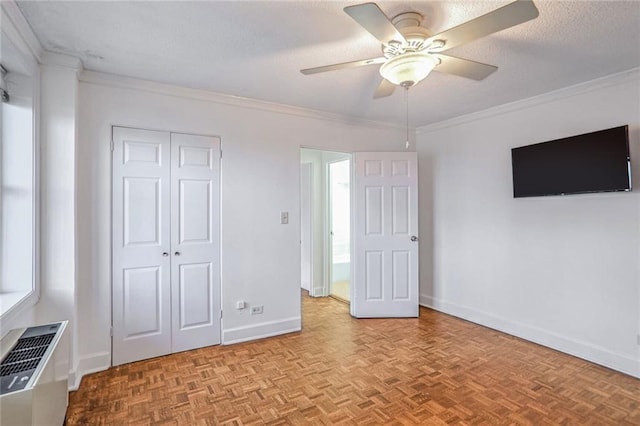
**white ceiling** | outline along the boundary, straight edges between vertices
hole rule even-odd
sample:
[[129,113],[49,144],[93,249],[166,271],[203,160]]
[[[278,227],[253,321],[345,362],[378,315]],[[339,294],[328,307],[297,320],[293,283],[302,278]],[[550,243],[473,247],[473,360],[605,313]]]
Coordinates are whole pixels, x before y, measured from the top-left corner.
[[[299,69],[380,56],[380,43],[342,11],[343,7],[362,2],[302,1],[226,1],[172,2],[19,1],[18,5],[46,50],[79,57],[87,69],[335,113],[350,117],[404,124],[405,110],[403,90],[397,90],[391,97],[373,100],[372,95],[380,80],[376,65],[306,76],[300,74]],[[498,71],[480,82],[435,72],[409,91],[411,125],[416,127],[536,95],[640,66],[640,1],[534,1],[541,13],[537,19],[448,51],[452,55],[498,66]],[[511,1],[379,1],[379,7],[390,17],[406,11],[418,11],[426,17],[423,25],[434,34],[500,7]]]

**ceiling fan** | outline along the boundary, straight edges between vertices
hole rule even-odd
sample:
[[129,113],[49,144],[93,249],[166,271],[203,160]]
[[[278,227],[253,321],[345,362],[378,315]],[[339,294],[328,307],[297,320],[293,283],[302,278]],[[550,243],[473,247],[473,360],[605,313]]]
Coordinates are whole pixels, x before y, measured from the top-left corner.
[[443,54],[450,49],[502,30],[525,22],[537,17],[539,13],[532,0],[518,0],[491,12],[435,35],[431,35],[428,30],[420,25],[423,19],[422,15],[416,12],[408,12],[400,14],[390,20],[374,2],[345,7],[344,11],[382,43],[382,57],[373,58],[300,70],[305,75],[375,64],[381,64],[379,72],[383,78],[373,97],[378,98],[391,95],[397,85],[408,88],[420,82],[433,70],[481,81],[498,68],[494,66]]

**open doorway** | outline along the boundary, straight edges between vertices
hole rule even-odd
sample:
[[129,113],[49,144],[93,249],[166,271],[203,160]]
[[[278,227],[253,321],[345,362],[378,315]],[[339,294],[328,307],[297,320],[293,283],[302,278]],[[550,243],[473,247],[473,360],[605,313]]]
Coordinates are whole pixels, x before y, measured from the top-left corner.
[[351,298],[351,241],[351,205],[351,154],[301,148],[300,182],[301,270],[301,287],[313,297],[333,296],[348,303]]

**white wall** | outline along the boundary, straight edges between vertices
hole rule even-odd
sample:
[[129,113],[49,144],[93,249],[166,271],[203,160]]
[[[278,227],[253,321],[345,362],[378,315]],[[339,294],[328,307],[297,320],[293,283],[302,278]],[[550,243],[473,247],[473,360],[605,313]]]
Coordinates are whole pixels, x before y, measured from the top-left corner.
[[[108,366],[110,361],[111,284],[110,280],[111,172],[110,138],[112,125],[126,126],[220,136],[222,141],[221,188],[221,270],[223,318],[223,342],[230,342],[296,330],[300,328],[300,254],[299,193],[300,146],[342,151],[368,150],[375,151],[404,149],[401,129],[378,126],[370,123],[353,124],[292,108],[220,97],[202,92],[84,72],[80,83],[77,151],[78,313],[80,373]],[[234,309],[237,300],[264,305],[264,314],[257,316]],[[280,225],[280,211],[290,212],[289,225]]]
[[[69,351],[61,351],[55,361],[57,371],[73,374],[77,360],[77,342],[75,301],[76,282],[75,181],[75,160],[77,93],[78,83],[77,74],[81,64],[78,60],[60,55],[44,54],[45,65],[41,65],[40,135],[40,300],[24,318],[29,320],[25,325],[39,324],[65,320],[69,320],[69,324],[60,344],[68,347]],[[75,381],[71,375],[70,385]]]
[[69,66],[60,66],[54,62],[67,61],[66,57],[48,54],[45,58],[50,64],[41,66],[40,156],[41,160],[40,175],[40,250],[40,302],[34,307],[36,324],[64,320],[71,320],[65,335],[72,342],[69,363],[72,371],[77,363],[76,296],[76,217],[75,206],[76,175],[75,171],[76,153],[76,119],[78,84],[77,75],[80,65],[79,61],[69,58]]
[[[420,169],[421,304],[546,345],[636,376],[640,376],[640,136],[640,72],[634,71],[614,76],[419,130],[417,137]],[[617,126],[629,123],[634,192],[513,199],[510,148]]]
[[311,185],[311,203],[312,209],[311,213],[312,269],[312,280],[311,284],[310,295],[317,297],[326,296],[325,285],[327,272],[326,270],[327,266],[325,262],[325,216],[326,206],[325,185],[323,179],[325,166],[322,160],[322,151],[310,149],[300,149],[300,159],[301,163],[310,163],[312,168]]

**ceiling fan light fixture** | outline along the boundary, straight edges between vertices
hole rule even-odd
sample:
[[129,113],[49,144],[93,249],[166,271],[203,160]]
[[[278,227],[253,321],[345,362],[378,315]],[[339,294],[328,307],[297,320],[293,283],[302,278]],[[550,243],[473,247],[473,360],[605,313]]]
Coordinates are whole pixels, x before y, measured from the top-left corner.
[[418,83],[429,75],[429,74],[439,63],[438,59],[427,53],[419,52],[410,52],[392,58],[382,65],[379,70],[382,77],[394,84],[406,87],[410,87]]

